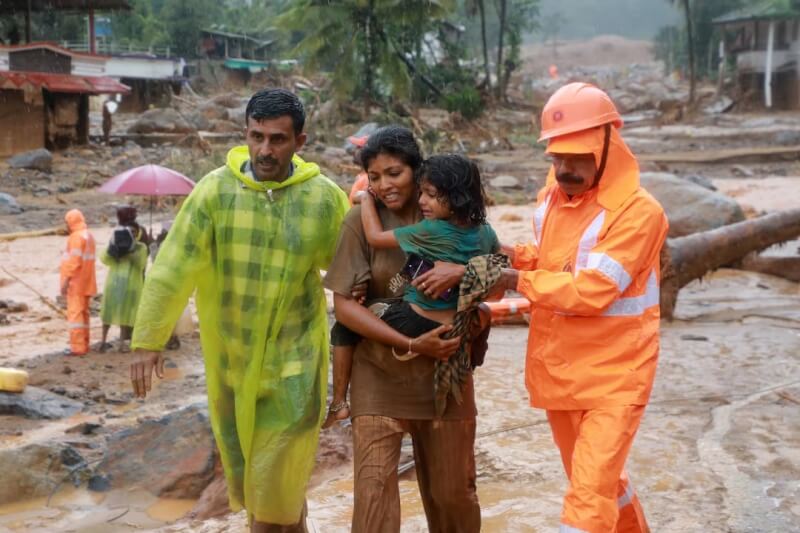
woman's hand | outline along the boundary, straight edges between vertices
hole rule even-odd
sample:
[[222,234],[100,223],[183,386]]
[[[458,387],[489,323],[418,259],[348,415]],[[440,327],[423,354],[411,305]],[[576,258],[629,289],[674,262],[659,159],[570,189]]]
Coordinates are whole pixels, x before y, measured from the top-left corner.
[[432,269],[412,280],[411,284],[422,291],[428,298],[435,299],[447,290],[453,287],[458,287],[466,269],[465,265],[461,265],[437,261]]
[[460,342],[460,337],[456,337],[449,339],[442,339],[441,336],[452,329],[453,325],[442,325],[412,340],[411,345],[411,351],[415,352],[438,359],[446,360],[450,357],[455,354]]

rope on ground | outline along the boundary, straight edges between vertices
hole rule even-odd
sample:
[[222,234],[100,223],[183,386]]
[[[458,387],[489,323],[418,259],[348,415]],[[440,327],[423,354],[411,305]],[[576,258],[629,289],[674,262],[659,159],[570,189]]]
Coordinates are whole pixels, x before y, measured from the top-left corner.
[[24,281],[14,274],[10,272],[4,267],[0,267],[5,273],[20,283],[25,287],[36,294],[43,303],[58,313],[63,317],[66,318],[66,313],[48,298]]

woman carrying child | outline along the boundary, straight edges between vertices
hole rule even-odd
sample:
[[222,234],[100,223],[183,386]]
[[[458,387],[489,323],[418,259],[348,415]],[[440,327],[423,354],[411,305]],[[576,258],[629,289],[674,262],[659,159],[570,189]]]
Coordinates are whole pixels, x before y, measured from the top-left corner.
[[[404,433],[412,436],[418,482],[430,532],[480,531],[480,512],[475,485],[474,439],[476,414],[472,376],[468,376],[461,392],[462,402],[450,402],[440,419],[434,413],[434,369],[437,358],[447,359],[457,350],[459,339],[441,339],[456,309],[450,300],[430,299],[408,287],[402,300],[396,276],[407,263],[405,249],[429,261],[444,260],[464,264],[472,255],[494,253],[498,246],[493,231],[484,225],[485,205],[476,168],[458,155],[432,159],[422,170],[422,156],[410,130],[392,125],[372,133],[362,153],[362,162],[370,180],[370,188],[379,202],[353,208],[343,223],[337,250],[324,284],[333,291],[336,316],[342,327],[334,328],[334,417],[351,414],[353,426],[355,483],[353,532],[400,531],[400,509],[397,470]],[[379,300],[383,320],[350,296],[354,286],[367,282],[367,301]],[[348,374],[352,378],[351,405],[344,404]],[[447,283],[451,287],[457,286],[464,269],[460,267]],[[352,351],[352,370],[347,370],[347,359]]]

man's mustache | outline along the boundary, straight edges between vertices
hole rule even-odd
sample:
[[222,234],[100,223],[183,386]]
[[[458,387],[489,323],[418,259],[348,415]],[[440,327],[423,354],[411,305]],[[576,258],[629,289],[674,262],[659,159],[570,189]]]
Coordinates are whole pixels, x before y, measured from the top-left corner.
[[559,183],[580,185],[584,182],[583,178],[575,174],[569,173],[565,173],[556,175],[556,179]]
[[272,157],[268,156],[257,156],[256,159],[256,164],[261,165],[270,165],[274,166],[278,164],[278,161]]

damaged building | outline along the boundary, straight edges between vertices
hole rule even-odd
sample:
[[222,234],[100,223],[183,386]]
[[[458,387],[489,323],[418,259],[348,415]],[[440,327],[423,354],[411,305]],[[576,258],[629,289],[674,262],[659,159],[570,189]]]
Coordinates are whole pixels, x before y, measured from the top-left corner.
[[105,69],[105,59],[97,55],[76,53],[48,43],[37,43],[26,45],[0,47],[0,158],[38,148],[59,149],[70,145],[87,143],[89,132],[89,95],[126,94],[130,92],[129,88],[111,78],[100,75]]
[[731,54],[735,57],[737,83],[743,95],[762,102],[766,108],[789,109],[800,109],[800,0],[757,0],[715,19],[713,23],[724,30],[726,37],[721,45],[722,57]]

